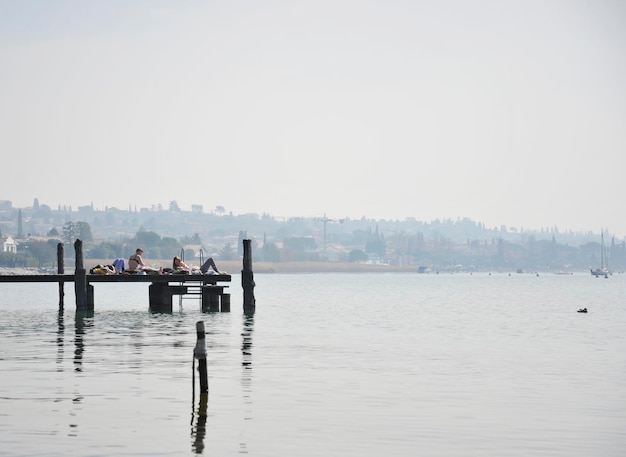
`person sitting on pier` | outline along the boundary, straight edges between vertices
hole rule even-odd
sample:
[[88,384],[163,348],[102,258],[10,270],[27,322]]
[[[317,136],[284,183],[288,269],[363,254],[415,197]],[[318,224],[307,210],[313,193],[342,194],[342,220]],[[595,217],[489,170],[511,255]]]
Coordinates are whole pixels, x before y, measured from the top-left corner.
[[129,257],[128,265],[128,269],[125,270],[125,272],[136,273],[162,273],[163,269],[162,268],[156,269],[145,264],[142,258],[143,249],[137,248],[135,253]]
[[217,274],[225,274],[224,272],[220,272],[217,267],[213,259],[214,258],[209,257],[204,263],[201,267],[192,266],[191,269],[180,257],[176,256],[173,259],[173,263],[172,268],[174,274],[178,273],[197,274],[207,274],[210,267]]

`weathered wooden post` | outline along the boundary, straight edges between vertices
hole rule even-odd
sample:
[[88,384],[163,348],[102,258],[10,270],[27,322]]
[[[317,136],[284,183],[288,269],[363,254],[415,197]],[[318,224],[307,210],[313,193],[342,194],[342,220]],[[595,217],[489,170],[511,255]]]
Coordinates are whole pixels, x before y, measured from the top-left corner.
[[[64,247],[63,243],[57,243],[57,272],[60,276],[64,274]],[[63,311],[64,307],[64,281],[60,280],[59,283],[59,311]]]
[[82,241],[78,239],[74,242],[75,254],[75,281],[74,281],[76,301],[76,307],[77,311],[87,311],[87,294],[86,271],[83,264]]
[[241,277],[243,292],[243,303],[244,313],[251,314],[255,312],[255,303],[254,290],[255,284],[253,278],[252,264],[251,243],[251,239],[244,239],[243,242],[244,253],[243,258],[243,268]]
[[199,321],[196,323],[197,341],[194,351],[194,358],[198,360],[198,370],[200,381],[200,394],[208,394],[208,380],[206,358],[207,355],[206,348],[205,332],[204,321]]

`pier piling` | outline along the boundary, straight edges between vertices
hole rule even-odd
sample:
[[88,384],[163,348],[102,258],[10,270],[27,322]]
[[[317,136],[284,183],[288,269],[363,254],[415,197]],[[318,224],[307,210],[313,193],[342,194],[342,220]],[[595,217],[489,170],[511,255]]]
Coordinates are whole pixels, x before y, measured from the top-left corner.
[[243,259],[243,268],[241,277],[243,292],[243,306],[245,314],[253,314],[255,311],[255,304],[254,289],[255,285],[253,277],[252,264],[251,241],[250,239],[243,239],[243,246],[244,250]]
[[[57,243],[57,272],[60,276],[64,274],[64,247],[63,243]],[[59,310],[61,313],[64,309],[64,281],[60,280],[59,283]]]
[[151,312],[156,313],[172,313],[172,288],[165,283],[152,283],[149,287],[149,307]]
[[198,369],[200,384],[200,394],[208,394],[208,380],[206,358],[207,355],[206,348],[205,332],[204,321],[199,321],[196,323],[197,341],[194,350],[194,356],[198,361]]
[[210,286],[204,286],[202,290],[201,300],[202,312],[219,312],[219,293]]
[[230,312],[230,294],[226,293],[223,293],[221,297],[221,312]]
[[[87,284],[86,273],[83,262],[82,241],[77,238],[74,244],[75,250],[75,281],[74,281],[76,300],[76,307],[77,311],[93,311],[93,306],[94,302],[93,295],[93,286]],[[89,290],[89,296],[88,293],[88,288]]]

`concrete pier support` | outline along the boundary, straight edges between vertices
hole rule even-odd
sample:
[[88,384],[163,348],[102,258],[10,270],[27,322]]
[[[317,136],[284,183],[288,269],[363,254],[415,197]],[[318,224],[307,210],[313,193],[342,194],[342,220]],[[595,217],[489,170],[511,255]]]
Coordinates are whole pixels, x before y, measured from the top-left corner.
[[167,283],[152,283],[149,287],[149,303],[150,311],[154,313],[172,313],[172,290]]
[[203,285],[202,288],[202,312],[220,312],[220,297],[223,292],[223,287],[214,285]]
[[230,294],[224,292],[221,296],[221,312],[230,312]]

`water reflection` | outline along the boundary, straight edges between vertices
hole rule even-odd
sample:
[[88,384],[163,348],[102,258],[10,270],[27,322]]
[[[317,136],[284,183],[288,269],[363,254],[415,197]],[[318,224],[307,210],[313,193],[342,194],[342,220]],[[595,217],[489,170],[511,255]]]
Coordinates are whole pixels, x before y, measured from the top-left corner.
[[193,439],[192,447],[192,451],[198,454],[202,454],[205,448],[204,439],[206,435],[207,410],[208,402],[208,393],[204,393],[200,395],[197,411],[196,409],[195,419],[192,412],[191,435]]
[[74,356],[74,371],[78,372],[82,372],[82,362],[83,354],[85,349],[84,338],[86,330],[93,327],[93,319],[94,311],[76,311],[75,322],[75,336],[74,341],[75,345]]
[[[243,403],[243,421],[251,421],[253,414],[252,405],[252,354],[254,323],[254,314],[248,314],[243,316],[242,326],[241,341],[242,366],[241,383]],[[198,403],[195,402],[195,379],[192,391],[192,405],[191,424],[192,452],[196,454],[200,454],[204,453],[206,446],[205,440],[208,428],[207,424],[208,414],[208,394],[200,394]],[[239,454],[245,454],[249,453],[248,444],[247,439],[243,435],[245,432],[239,438]],[[219,347],[223,344],[219,339],[210,346],[214,348]],[[216,333],[208,331],[207,336],[213,335]],[[215,411],[212,415],[213,420],[215,420]]]
[[[191,435],[193,439],[192,446],[192,451],[197,454],[203,453],[205,446],[204,441],[206,433],[208,394],[208,380],[204,380],[200,379],[207,376],[206,369],[206,332],[203,321],[196,322],[197,335],[196,346],[194,350],[194,362],[192,366],[192,406]],[[200,381],[201,391],[197,410],[195,410],[195,420],[194,417],[195,395],[195,362],[198,358],[198,372]],[[203,382],[207,382],[207,391],[203,391]],[[198,330],[198,324],[202,323],[201,330]]]
[[[77,311],[75,316],[74,357],[73,361],[74,365],[74,371],[82,372],[82,360],[85,349],[85,335],[88,329],[93,327],[93,311],[82,312]],[[56,335],[57,353],[56,362],[59,366],[56,371],[63,371],[63,364],[65,341],[65,326],[64,311],[60,308],[57,315],[57,330]]]
[[[252,335],[254,328],[254,315],[250,314],[245,316],[243,323],[242,342],[242,375],[241,382],[244,400],[244,404],[248,405],[252,404],[251,394],[252,388]],[[251,417],[244,418],[248,421]]]
[[59,309],[57,317],[57,337],[56,341],[57,345],[57,355],[56,362],[59,366],[56,371],[64,371],[62,366],[64,351],[64,334],[65,330],[64,317],[63,309]]
[[[82,361],[85,348],[85,336],[88,330],[94,326],[93,319],[94,311],[77,311],[75,317],[74,352],[73,363],[75,372],[82,372]],[[67,436],[73,437],[77,437],[79,433],[79,414],[82,409],[83,398],[76,385],[72,395],[72,407],[69,412],[71,419]],[[58,371],[63,371],[65,325],[63,309],[59,309],[57,319],[57,362],[59,365]]]
[[[252,346],[252,333],[254,329],[254,314],[246,314],[243,321],[242,344],[242,365],[244,368],[244,374],[246,369],[252,369],[252,354],[251,350]],[[246,376],[243,377],[246,379]]]
[[[242,343],[242,374],[241,381],[244,409],[244,421],[252,420],[252,347],[253,343],[252,336],[254,328],[254,313],[246,313],[243,320]],[[240,442],[240,448],[239,453],[248,453],[247,444],[243,439]]]

